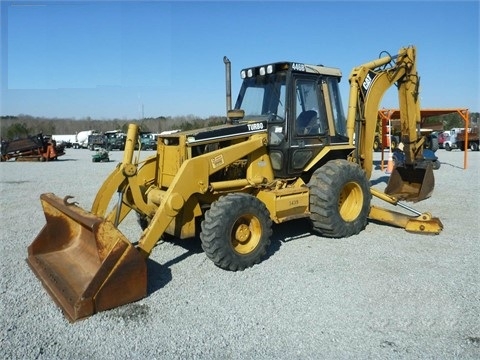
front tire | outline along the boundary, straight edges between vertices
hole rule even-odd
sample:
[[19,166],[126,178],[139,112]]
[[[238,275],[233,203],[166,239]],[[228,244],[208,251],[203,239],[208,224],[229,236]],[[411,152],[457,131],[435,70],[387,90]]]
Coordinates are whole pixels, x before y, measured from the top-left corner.
[[205,218],[202,223],[200,237],[203,249],[208,257],[218,266],[223,269],[235,271],[242,270],[260,262],[270,243],[271,230],[272,223],[268,210],[260,200],[248,194],[237,193],[227,195],[219,198],[205,214]]
[[315,171],[309,183],[310,191],[310,209],[311,213],[310,217],[314,230],[323,236],[333,238],[338,238],[347,237],[357,234],[364,229],[367,223],[370,207],[371,195],[368,181],[362,169],[357,164],[344,160],[332,160],[323,166]]

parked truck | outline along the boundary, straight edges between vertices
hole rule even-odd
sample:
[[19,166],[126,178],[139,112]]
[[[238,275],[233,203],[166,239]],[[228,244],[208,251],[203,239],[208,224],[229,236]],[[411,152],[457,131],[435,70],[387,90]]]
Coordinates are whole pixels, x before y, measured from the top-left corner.
[[139,136],[140,138],[141,146],[142,150],[156,150],[157,145],[157,134],[154,134],[150,132],[140,132]]
[[[476,128],[468,128],[468,137],[465,132],[465,128],[452,128],[449,132],[449,136],[443,143],[445,150],[450,151],[453,149],[459,149],[463,151],[468,148],[473,151],[478,151],[480,147],[479,138],[479,131],[478,127]],[[465,142],[468,141],[468,143]]]
[[71,148],[76,141],[76,135],[74,134],[58,134],[60,135],[55,134],[51,136],[53,140],[55,140],[58,146],[59,145],[63,145],[67,148]]
[[108,142],[107,141],[107,137],[103,134],[93,134],[88,136],[88,143],[87,147],[92,151],[100,149],[107,149]]
[[449,140],[450,136],[450,132],[448,131],[441,131],[439,132],[438,133],[438,141],[439,147],[440,149],[444,149],[444,143]]
[[123,131],[119,130],[112,130],[110,131],[105,131],[104,134],[106,136],[107,140],[107,150],[124,150],[125,147],[126,135]]
[[88,147],[88,140],[89,136],[93,134],[97,134],[97,130],[84,130],[86,131],[81,131],[75,134],[75,140],[72,146],[75,149],[87,149]]

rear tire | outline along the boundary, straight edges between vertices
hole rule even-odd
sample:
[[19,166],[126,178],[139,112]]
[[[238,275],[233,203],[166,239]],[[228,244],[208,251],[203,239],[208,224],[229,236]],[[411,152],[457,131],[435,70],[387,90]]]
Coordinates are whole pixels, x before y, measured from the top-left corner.
[[205,218],[202,222],[200,237],[203,249],[208,257],[220,268],[234,271],[243,270],[260,262],[270,244],[271,228],[272,223],[268,210],[260,200],[248,194],[238,193],[227,195],[219,198],[205,214]]
[[310,217],[314,230],[318,232],[323,236],[333,238],[349,237],[358,233],[366,227],[370,207],[371,195],[368,181],[362,169],[357,164],[344,160],[333,160],[315,171],[309,183],[310,191],[310,207],[311,215]]
[[445,142],[444,147],[446,151],[451,151],[452,150],[450,145],[447,143],[446,144]]
[[473,151],[478,151],[479,149],[479,147],[477,143],[473,142],[471,143],[470,144],[470,150]]

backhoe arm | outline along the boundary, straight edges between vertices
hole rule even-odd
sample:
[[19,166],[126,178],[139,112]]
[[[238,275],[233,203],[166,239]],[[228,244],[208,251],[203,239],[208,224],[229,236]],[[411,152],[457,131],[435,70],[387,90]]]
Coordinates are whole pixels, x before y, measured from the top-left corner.
[[379,107],[384,94],[392,85],[397,84],[402,124],[402,139],[413,146],[405,148],[412,151],[406,154],[406,162],[410,163],[418,152],[416,145],[417,137],[416,126],[420,121],[420,104],[418,94],[419,79],[416,69],[416,51],[414,47],[407,47],[399,50],[398,56],[386,56],[359,66],[353,69],[349,77],[350,89],[347,122],[347,133],[352,146],[355,133],[355,145],[356,149],[353,160],[361,165],[365,170],[367,178],[371,177],[373,158],[372,152]]
[[439,234],[443,229],[443,224],[438,218],[434,217],[428,212],[422,213],[406,205],[401,203],[395,198],[381,192],[375,189],[371,188],[371,194],[376,197],[392,205],[399,206],[415,214],[417,216],[409,216],[405,214],[386,209],[372,205],[370,208],[369,218],[372,220],[388,224],[402,228],[409,232],[425,234]]

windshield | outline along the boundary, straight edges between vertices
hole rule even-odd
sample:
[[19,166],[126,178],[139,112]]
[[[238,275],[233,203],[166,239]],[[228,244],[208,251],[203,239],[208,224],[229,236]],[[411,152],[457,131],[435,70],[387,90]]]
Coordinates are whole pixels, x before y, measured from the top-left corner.
[[286,73],[277,73],[264,76],[260,76],[244,79],[235,107],[235,109],[242,109],[245,113],[245,119],[253,117],[266,116],[270,122],[279,122],[284,121],[285,115]]

